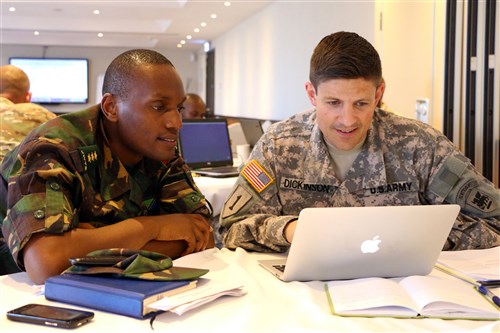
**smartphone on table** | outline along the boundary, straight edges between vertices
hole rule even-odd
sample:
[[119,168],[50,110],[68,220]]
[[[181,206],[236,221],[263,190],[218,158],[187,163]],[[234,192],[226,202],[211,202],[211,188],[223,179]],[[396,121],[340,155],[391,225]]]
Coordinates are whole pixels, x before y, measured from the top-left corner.
[[7,312],[7,318],[13,321],[23,322],[28,323],[61,328],[76,328],[90,321],[94,316],[93,312],[81,310],[31,303]]

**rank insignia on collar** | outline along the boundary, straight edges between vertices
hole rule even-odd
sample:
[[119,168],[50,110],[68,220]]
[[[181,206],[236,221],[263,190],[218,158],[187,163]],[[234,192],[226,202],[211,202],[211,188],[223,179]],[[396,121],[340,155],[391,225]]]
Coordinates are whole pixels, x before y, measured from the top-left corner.
[[79,147],[78,150],[80,153],[80,157],[84,170],[86,171],[90,168],[97,164],[99,155],[97,150],[97,146],[96,145],[92,145],[92,146]]

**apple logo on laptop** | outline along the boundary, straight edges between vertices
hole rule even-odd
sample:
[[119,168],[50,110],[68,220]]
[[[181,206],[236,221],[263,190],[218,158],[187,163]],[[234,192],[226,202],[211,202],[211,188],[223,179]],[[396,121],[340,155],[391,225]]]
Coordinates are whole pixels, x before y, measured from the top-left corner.
[[379,245],[381,241],[379,238],[379,234],[372,239],[367,240],[363,241],[361,245],[361,249],[362,253],[374,253],[378,251],[379,249]]

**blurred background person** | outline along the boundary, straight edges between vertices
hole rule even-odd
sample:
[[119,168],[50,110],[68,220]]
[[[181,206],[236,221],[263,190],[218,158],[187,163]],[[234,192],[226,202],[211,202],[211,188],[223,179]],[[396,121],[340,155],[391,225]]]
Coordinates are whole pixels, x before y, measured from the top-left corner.
[[51,119],[57,116],[45,108],[31,102],[30,82],[26,73],[20,68],[10,65],[0,67],[0,161],[4,158],[5,154],[10,151],[22,141],[31,130]]
[[203,99],[199,95],[192,93],[186,93],[186,99],[183,104],[184,108],[182,111],[182,119],[201,119],[206,118],[206,105]]

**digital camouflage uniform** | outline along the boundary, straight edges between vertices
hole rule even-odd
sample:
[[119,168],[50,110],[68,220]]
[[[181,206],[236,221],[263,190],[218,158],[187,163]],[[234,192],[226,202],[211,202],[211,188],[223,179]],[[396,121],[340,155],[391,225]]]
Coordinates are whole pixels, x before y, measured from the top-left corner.
[[67,114],[54,119],[32,132],[24,143],[6,156],[0,168],[1,177],[0,190],[0,217],[3,221],[2,231],[14,258],[20,267],[24,267],[19,252],[35,232],[62,233],[77,227],[80,221],[87,222],[99,227],[119,222],[125,219],[145,215],[156,215],[174,213],[199,213],[209,217],[211,214],[207,208],[205,199],[196,186],[184,161],[179,156],[166,164],[156,161],[145,159],[136,166],[126,167],[112,155],[102,127],[102,114],[98,105],[86,110]]
[[221,223],[225,246],[232,249],[239,247],[256,251],[286,251],[290,245],[284,237],[284,226],[296,218],[303,207],[316,207],[418,205],[453,203],[461,205],[461,211],[443,249],[451,250],[492,247],[500,245],[500,192],[493,184],[478,173],[467,158],[442,134],[428,125],[381,110],[376,110],[367,138],[359,154],[342,182],[335,177],[332,161],[316,120],[315,110],[298,114],[271,127],[254,148],[221,212]]
[[0,96],[0,162],[8,152],[9,152],[23,140],[31,130],[46,122],[47,121],[56,117],[56,115],[48,110],[36,104],[30,103],[19,103],[15,104],[8,99]]

